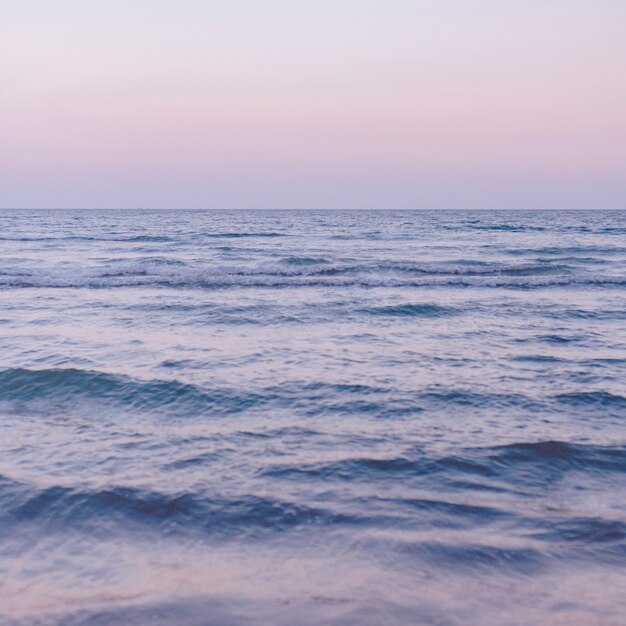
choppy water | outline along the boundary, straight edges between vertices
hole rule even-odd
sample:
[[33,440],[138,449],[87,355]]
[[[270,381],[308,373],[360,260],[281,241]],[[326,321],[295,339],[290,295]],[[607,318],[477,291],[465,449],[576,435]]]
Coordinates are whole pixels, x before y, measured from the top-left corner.
[[625,624],[626,604],[626,212],[298,212],[0,211],[0,622],[11,626],[281,624],[419,624],[438,625]]

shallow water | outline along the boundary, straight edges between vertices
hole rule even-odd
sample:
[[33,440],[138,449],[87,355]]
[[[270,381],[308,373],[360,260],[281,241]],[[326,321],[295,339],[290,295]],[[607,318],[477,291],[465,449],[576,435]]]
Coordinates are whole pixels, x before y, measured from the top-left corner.
[[626,571],[626,212],[287,212],[105,211],[0,211],[0,623],[12,626],[280,624],[420,624],[439,625],[624,624]]

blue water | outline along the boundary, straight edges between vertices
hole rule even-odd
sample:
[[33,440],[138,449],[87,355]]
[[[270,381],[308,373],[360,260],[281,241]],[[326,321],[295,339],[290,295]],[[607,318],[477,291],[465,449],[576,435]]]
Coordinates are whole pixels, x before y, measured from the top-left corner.
[[0,623],[11,626],[154,625],[160,626],[257,625],[624,625],[626,612],[626,212],[391,212],[5,211],[0,214]]

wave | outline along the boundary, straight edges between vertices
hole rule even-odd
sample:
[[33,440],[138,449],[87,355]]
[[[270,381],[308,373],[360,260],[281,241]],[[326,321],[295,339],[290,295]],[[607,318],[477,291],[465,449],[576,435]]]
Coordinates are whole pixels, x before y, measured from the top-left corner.
[[80,400],[86,401],[86,410],[92,412],[99,406],[106,408],[111,406],[122,407],[132,411],[161,412],[178,415],[200,415],[209,412],[215,416],[239,413],[257,404],[261,404],[271,400],[270,396],[222,388],[206,389],[174,380],[162,381],[142,381],[122,376],[95,371],[75,369],[52,369],[34,370],[14,368],[0,371],[0,401],[12,403],[14,410],[36,410],[38,402],[42,401],[42,411],[65,410],[69,407],[77,408],[74,404]]
[[517,340],[521,342],[532,341],[536,341],[544,343],[559,345],[568,345],[573,343],[577,343],[581,338],[576,336],[570,337],[554,334],[547,335],[540,335],[536,337],[529,339],[523,339]]
[[[288,384],[249,391],[225,387],[203,387],[174,380],[151,380],[145,381],[98,371],[77,369],[44,369],[38,370],[11,368],[0,372],[0,400],[5,411],[39,413],[61,412],[84,413],[93,416],[111,409],[177,417],[206,416],[219,417],[241,413],[259,407],[289,407],[310,415],[323,413],[376,412],[385,415],[399,409],[397,400],[386,405],[387,396],[384,391],[365,386],[333,385],[318,383]],[[373,394],[380,396],[378,401],[366,399]]]
[[336,385],[319,383],[287,384],[250,391],[225,387],[206,388],[173,380],[158,380],[144,381],[97,371],[74,369],[50,369],[34,370],[14,368],[0,371],[0,399],[4,410],[14,413],[44,414],[57,413],[85,414],[92,417],[102,414],[108,414],[111,410],[147,414],[152,416],[185,417],[210,416],[214,418],[228,416],[267,406],[289,408],[306,415],[361,413],[372,413],[384,418],[423,410],[410,400],[390,400],[386,391],[359,385]]
[[94,236],[66,235],[68,236],[59,235],[61,236],[26,236],[0,237],[0,241],[11,242],[59,242],[78,241],[101,242],[166,242],[175,241],[172,237],[160,235],[115,236],[102,236],[98,237]]
[[[6,236],[0,236],[0,241],[11,242],[65,242],[78,241],[101,242],[153,242],[157,243],[162,242],[170,242],[175,241],[175,238],[165,235],[128,235],[124,236],[110,235],[65,235],[43,236],[20,235]],[[215,238],[220,239],[255,238],[253,237],[266,238],[285,237],[290,236],[286,233],[270,232],[217,232],[215,233],[199,233],[195,235],[194,241],[204,238],[214,239]]]
[[536,254],[553,256],[570,255],[575,255],[574,258],[579,255],[598,255],[626,254],[626,246],[617,246],[577,245],[572,246],[544,246],[524,248],[513,248],[505,249],[504,252],[511,255],[521,255]]
[[296,466],[290,465],[276,465],[263,471],[262,475],[276,478],[350,481],[359,480],[398,480],[401,478],[436,476],[439,482],[443,474],[452,481],[465,480],[473,477],[490,481],[510,483],[516,488],[536,481],[540,483],[558,476],[567,471],[607,472],[626,473],[626,446],[616,447],[587,444],[575,444],[559,441],[542,441],[481,448],[466,448],[461,455],[435,457],[421,449],[413,451],[410,455],[388,458],[355,458],[332,462]]
[[205,327],[209,324],[246,325],[304,324],[336,321],[339,314],[342,319],[361,319],[368,316],[399,318],[436,318],[462,313],[462,308],[443,306],[427,302],[422,303],[414,302],[383,306],[356,306],[351,303],[330,301],[321,304],[291,305],[280,303],[273,304],[227,305],[217,303],[205,304],[145,304],[129,305],[126,310],[153,314],[178,313],[187,315],[177,323],[181,324]]
[[581,392],[561,394],[556,396],[557,401],[575,407],[585,407],[592,406],[622,408],[626,409],[626,397],[603,391],[595,391],[591,392]]
[[591,444],[578,444],[561,441],[549,440],[534,442],[522,442],[487,448],[489,458],[503,465],[514,465],[520,463],[529,463],[549,465],[558,465],[574,469],[585,466],[589,469],[626,473],[626,446],[602,446]]
[[204,237],[213,238],[244,238],[257,237],[264,238],[285,237],[290,236],[286,233],[270,232],[223,232],[221,233],[204,233],[200,235],[200,238]]
[[326,259],[321,257],[297,256],[292,256],[281,259],[281,263],[288,265],[301,266],[307,266],[324,264],[328,264],[330,262]]
[[169,532],[189,529],[214,534],[250,534],[266,528],[276,531],[310,523],[329,524],[347,521],[342,516],[323,509],[305,506],[272,498],[251,495],[229,498],[212,497],[207,494],[189,492],[170,493],[118,486],[96,489],[55,485],[42,488],[0,476],[0,495],[4,504],[0,513],[0,526],[38,522],[46,524],[47,528],[65,531],[69,528],[79,528],[97,522],[101,533],[110,524],[126,526],[136,524],[157,529],[166,527]]
[[313,264],[242,266],[216,266],[194,267],[166,264],[159,260],[118,263],[103,267],[58,267],[35,269],[0,269],[0,287],[57,288],[108,288],[142,286],[163,286],[181,288],[265,287],[270,288],[301,287],[428,287],[536,288],[580,285],[599,286],[622,286],[626,284],[626,275],[584,272],[564,267],[541,264],[468,266],[460,264],[424,264],[409,262],[381,262],[370,264]]
[[599,309],[597,310],[555,307],[550,311],[546,311],[545,316],[555,319],[568,319],[591,320],[622,320],[626,319],[626,310],[622,308],[616,309]]
[[342,272],[350,272],[361,271],[365,272],[378,271],[396,271],[415,274],[454,276],[487,276],[494,275],[511,276],[540,274],[571,269],[566,265],[547,262],[539,263],[522,263],[512,264],[496,262],[487,262],[468,259],[459,259],[449,262],[425,263],[421,262],[397,260],[391,261],[379,261],[374,264],[367,264],[352,266],[338,266],[337,269]]
[[[0,401],[4,410],[13,413],[85,413],[91,416],[112,410],[178,417],[210,416],[217,418],[260,409],[286,409],[305,416],[357,415],[383,419],[401,419],[427,411],[503,410],[546,411],[559,410],[559,404],[575,408],[621,411],[626,405],[626,398],[603,391],[572,393],[537,399],[521,394],[481,392],[459,388],[431,387],[418,390],[400,390],[396,388],[314,382],[293,382],[253,389],[246,389],[217,386],[200,386],[175,380],[143,380],[86,369],[61,368],[43,369],[10,368],[0,371]],[[176,370],[178,363],[165,361],[163,367]]]
[[[50,530],[98,526],[101,530],[114,526],[132,530],[133,525],[176,532],[194,531],[219,535],[254,534],[267,529],[278,531],[313,524],[328,526],[380,525],[413,528],[466,528],[476,525],[515,522],[538,538],[546,540],[591,541],[598,543],[625,542],[626,524],[597,518],[531,514],[524,506],[514,509],[502,508],[507,500],[500,500],[500,507],[474,501],[476,490],[505,491],[526,498],[543,495],[545,488],[562,480],[568,473],[605,480],[610,474],[617,481],[626,473],[626,448],[551,441],[541,441],[483,448],[466,448],[453,455],[439,456],[421,449],[401,457],[382,459],[364,457],[312,464],[275,465],[259,471],[256,477],[263,478],[271,491],[272,481],[289,481],[300,485],[298,495],[304,495],[313,482],[323,484],[327,494],[333,494],[333,483],[370,484],[369,492],[357,492],[347,501],[349,513],[332,498],[318,498],[315,505],[301,503],[297,496],[274,496],[245,493],[223,496],[199,487],[191,491],[169,491],[120,485],[92,486],[78,482],[73,484],[39,484],[0,475],[0,528],[15,525],[42,523]],[[397,484],[399,480],[408,488],[431,489],[433,496],[406,497],[387,492],[381,483]],[[209,458],[197,460],[198,464],[215,462]],[[286,492],[275,483],[274,492]]]
[[425,541],[417,544],[405,543],[400,545],[399,550],[439,567],[443,565],[454,570],[487,571],[494,571],[516,573],[526,575],[536,575],[547,566],[545,554],[536,549],[528,547],[502,547],[495,545],[476,544],[466,543],[453,544],[442,541]]
[[619,520],[611,520],[595,517],[575,517],[567,520],[556,520],[549,523],[547,528],[532,534],[532,537],[546,541],[565,542],[572,542],[582,544],[603,544],[617,542],[626,542],[626,523]]
[[438,317],[453,314],[457,312],[455,308],[426,303],[418,303],[416,304],[405,304],[371,307],[364,307],[357,310],[360,312],[377,316],[406,317]]
[[[468,223],[470,224],[465,224],[463,228],[470,230],[487,231],[495,231],[519,233],[530,232],[542,232],[548,229],[546,227],[538,226],[534,226],[526,224],[512,224],[508,223],[502,224],[482,224]],[[459,227],[455,225],[448,228],[451,230],[458,230]]]

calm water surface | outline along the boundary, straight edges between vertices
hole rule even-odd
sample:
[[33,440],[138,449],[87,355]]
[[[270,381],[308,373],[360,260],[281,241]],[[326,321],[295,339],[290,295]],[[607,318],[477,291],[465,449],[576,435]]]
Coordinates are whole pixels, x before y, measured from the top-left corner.
[[626,212],[305,212],[1,211],[0,224],[0,624],[12,626],[180,626],[293,624],[486,626],[573,624],[624,625],[626,617]]

